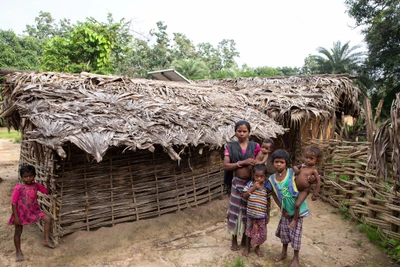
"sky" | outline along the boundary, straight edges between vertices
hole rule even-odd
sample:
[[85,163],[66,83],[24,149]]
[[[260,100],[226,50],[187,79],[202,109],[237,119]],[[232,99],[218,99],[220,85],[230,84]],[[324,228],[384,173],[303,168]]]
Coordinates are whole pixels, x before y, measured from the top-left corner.
[[148,36],[150,29],[156,29],[156,21],[162,21],[168,26],[167,31],[172,40],[173,32],[185,34],[196,45],[202,42],[208,42],[215,46],[224,39],[234,39],[240,58],[235,59],[239,65],[246,64],[251,67],[267,66],[272,67],[301,67],[309,54],[317,54],[316,47],[332,48],[333,42],[340,41],[344,43],[350,40],[350,46],[360,45],[365,48],[360,28],[354,28],[354,21],[347,15],[344,0],[252,0],[242,1],[210,0],[194,1],[172,0],[74,0],[63,1],[45,0],[0,0],[0,29],[5,30],[11,29],[22,35],[27,25],[35,24],[34,18],[38,16],[40,11],[49,12],[57,21],[67,17],[71,22],[84,21],[88,17],[93,17],[99,21],[106,21],[107,13],[111,12],[116,22],[123,18],[131,22],[131,30]]

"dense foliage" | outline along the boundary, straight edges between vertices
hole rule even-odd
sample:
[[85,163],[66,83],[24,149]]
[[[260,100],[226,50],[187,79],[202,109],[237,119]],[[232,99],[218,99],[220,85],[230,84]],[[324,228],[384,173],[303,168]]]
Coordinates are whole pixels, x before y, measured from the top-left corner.
[[122,19],[117,23],[109,13],[106,23],[97,21],[93,18],[87,18],[86,21],[73,24],[67,19],[63,19],[58,22],[52,17],[50,13],[41,11],[35,19],[35,24],[26,26],[25,35],[17,35],[12,30],[6,31],[0,29],[0,67],[31,70],[36,70],[77,73],[83,71],[106,74],[117,74],[135,77],[147,77],[147,72],[161,69],[174,68],[185,76],[190,79],[220,78],[235,77],[300,75],[302,69],[289,67],[274,68],[265,66],[254,68],[244,65],[240,68],[235,61],[240,55],[236,48],[236,42],[232,39],[223,39],[215,46],[207,42],[195,44],[183,33],[173,33],[172,39],[168,34],[167,27],[164,22],[156,22],[156,29],[151,29],[148,34],[140,34],[132,30],[130,24]]
[[358,26],[362,27],[366,42],[368,46],[368,58],[363,71],[370,78],[373,83],[373,91],[371,92],[372,102],[375,107],[380,98],[384,98],[384,105],[383,110],[385,115],[388,116],[392,102],[396,93],[400,92],[400,0],[346,0],[349,15],[355,19]]

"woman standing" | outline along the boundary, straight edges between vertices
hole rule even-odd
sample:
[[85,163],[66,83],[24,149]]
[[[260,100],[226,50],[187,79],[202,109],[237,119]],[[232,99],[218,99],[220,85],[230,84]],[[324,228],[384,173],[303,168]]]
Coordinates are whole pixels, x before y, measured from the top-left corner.
[[245,235],[247,200],[243,196],[243,190],[247,183],[250,182],[252,169],[256,162],[255,158],[261,148],[259,144],[253,141],[249,141],[249,137],[251,128],[249,122],[242,120],[235,123],[235,135],[238,140],[228,143],[225,150],[223,167],[225,171],[234,171],[227,218],[228,231],[232,236],[232,243],[231,250],[235,251],[240,250],[237,240],[237,235],[242,236],[242,245],[245,245]]

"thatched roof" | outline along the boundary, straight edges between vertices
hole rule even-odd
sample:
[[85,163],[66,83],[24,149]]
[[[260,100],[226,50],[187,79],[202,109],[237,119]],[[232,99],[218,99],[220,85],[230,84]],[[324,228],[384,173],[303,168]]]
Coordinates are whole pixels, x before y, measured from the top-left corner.
[[33,131],[24,131],[24,138],[47,146],[57,151],[60,156],[66,156],[61,147],[66,143],[71,142],[94,157],[99,162],[109,147],[125,147],[129,149],[148,149],[154,152],[154,145],[161,145],[173,160],[180,160],[179,151],[174,151],[175,147],[197,146],[201,144],[213,148],[222,147],[234,134],[234,123],[242,118],[248,120],[252,126],[252,134],[259,138],[274,137],[284,133],[284,129],[256,108],[252,107],[225,88],[206,88],[195,85],[112,76],[105,76],[86,73],[77,74],[49,73],[37,73],[33,72],[23,73],[16,72],[8,75],[4,85],[2,113],[1,115],[9,125],[17,129],[24,129],[28,121],[34,125]]
[[235,93],[242,101],[258,108],[275,120],[286,126],[312,118],[318,117],[322,119],[331,118],[335,116],[335,112],[342,112],[346,115],[357,117],[360,112],[360,108],[358,100],[360,89],[354,85],[349,74],[337,75],[298,76],[259,78],[243,78],[193,81],[198,85],[209,86],[215,88],[227,88],[234,89]]

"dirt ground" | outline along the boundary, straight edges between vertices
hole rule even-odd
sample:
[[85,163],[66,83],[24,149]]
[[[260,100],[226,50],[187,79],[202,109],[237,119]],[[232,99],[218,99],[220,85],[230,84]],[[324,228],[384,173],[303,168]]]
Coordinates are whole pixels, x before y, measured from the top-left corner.
[[[105,227],[89,232],[83,231],[66,236],[56,249],[45,248],[41,244],[42,234],[36,225],[23,227],[22,246],[26,261],[16,264],[13,237],[14,228],[7,225],[11,211],[10,202],[12,190],[17,180],[17,173],[19,154],[19,144],[14,144],[9,140],[0,140],[0,179],[0,218],[0,266],[145,266],[178,266],[232,266],[239,257],[244,258],[244,266],[289,266],[293,252],[290,248],[288,258],[278,263],[273,262],[273,255],[280,253],[281,245],[274,233],[279,219],[277,209],[272,214],[271,222],[268,226],[268,240],[261,247],[266,256],[260,258],[252,251],[248,258],[241,257],[241,252],[230,251],[230,237],[225,230],[225,219],[228,197],[207,204],[152,219],[135,222],[119,224],[113,227]],[[396,266],[385,253],[369,242],[364,233],[359,232],[355,222],[342,220],[335,208],[319,200],[315,202],[308,201],[312,215],[304,220],[302,248],[300,252],[300,266],[371,266]]]

